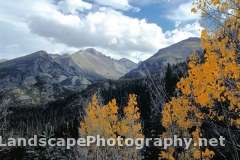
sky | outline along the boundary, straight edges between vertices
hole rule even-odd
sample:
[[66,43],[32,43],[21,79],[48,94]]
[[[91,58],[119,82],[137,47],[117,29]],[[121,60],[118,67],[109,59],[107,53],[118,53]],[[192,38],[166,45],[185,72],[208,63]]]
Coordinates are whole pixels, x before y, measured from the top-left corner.
[[13,0],[0,0],[0,59],[10,59],[32,53],[41,50],[56,54],[71,53],[89,47],[93,47],[107,55],[117,59],[122,58],[128,58],[136,62],[150,57],[160,49],[168,46],[190,37],[199,37],[202,28],[199,23],[200,17],[199,15],[191,13],[192,4],[192,0],[23,0],[19,1]]

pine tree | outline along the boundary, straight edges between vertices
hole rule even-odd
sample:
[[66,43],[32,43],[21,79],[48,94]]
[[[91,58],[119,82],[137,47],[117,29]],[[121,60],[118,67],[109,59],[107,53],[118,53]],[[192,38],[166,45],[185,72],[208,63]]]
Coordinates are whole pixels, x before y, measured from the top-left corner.
[[168,98],[173,96],[174,94],[174,93],[176,86],[175,86],[178,80],[178,78],[173,72],[172,67],[169,63],[167,66],[167,67],[164,80],[165,84],[165,88],[166,92]]

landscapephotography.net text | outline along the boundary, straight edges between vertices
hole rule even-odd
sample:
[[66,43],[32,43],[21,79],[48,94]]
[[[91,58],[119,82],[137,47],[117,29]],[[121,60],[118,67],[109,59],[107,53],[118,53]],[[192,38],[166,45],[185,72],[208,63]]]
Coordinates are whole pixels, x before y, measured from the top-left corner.
[[148,146],[162,147],[165,149],[172,146],[175,147],[182,147],[186,149],[189,149],[192,145],[194,146],[205,147],[209,146],[213,147],[220,146],[225,146],[225,138],[221,136],[218,138],[213,138],[209,139],[203,138],[199,138],[197,143],[192,140],[194,139],[190,138],[180,138],[176,135],[175,135],[171,138],[123,138],[119,136],[120,137],[114,138],[104,138],[99,135],[95,136],[88,136],[76,139],[72,138],[42,138],[35,135],[31,138],[9,138],[4,140],[1,135],[0,138],[0,146],[3,147],[26,147],[24,146],[36,147],[38,146],[43,147],[47,146],[54,147],[65,147],[68,149],[72,149],[70,148],[75,146],[84,147],[88,147],[94,145],[98,147],[107,147],[105,146],[112,147],[124,147],[122,146],[130,147],[134,147],[138,150]]

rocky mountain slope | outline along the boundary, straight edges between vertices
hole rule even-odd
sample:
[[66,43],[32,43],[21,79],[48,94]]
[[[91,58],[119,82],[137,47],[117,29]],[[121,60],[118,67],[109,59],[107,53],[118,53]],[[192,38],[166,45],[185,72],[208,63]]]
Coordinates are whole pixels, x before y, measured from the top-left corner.
[[148,59],[142,62],[137,68],[132,70],[123,77],[124,78],[138,78],[145,77],[149,74],[158,73],[163,72],[164,68],[166,68],[167,64],[177,64],[186,61],[186,60],[193,52],[194,51],[200,52],[200,39],[198,38],[190,38],[177,43],[172,45],[166,48],[161,49],[154,55]]
[[136,68],[137,64],[125,58],[118,60],[113,59],[92,48],[90,48],[85,50],[81,50],[71,55],[70,56],[75,63],[87,73],[92,74],[94,73],[100,77],[106,78],[109,79],[118,79],[133,69]]
[[92,48],[90,49],[83,50],[73,54],[60,55],[54,54],[49,54],[44,51],[39,51],[29,55],[11,60],[0,63],[0,99],[7,96],[13,101],[24,104],[38,104],[47,103],[51,101],[55,101],[57,99],[66,97],[72,93],[78,92],[84,89],[89,85],[99,80],[110,79],[117,79],[129,71],[136,66],[136,64],[126,59],[116,60],[106,56]]
[[0,95],[5,98],[7,96],[13,100],[11,101],[20,101],[23,103],[27,102],[35,104],[36,103],[46,103],[50,101],[53,101],[57,98],[62,98],[66,96],[68,92],[73,91],[84,89],[88,85],[91,83],[85,76],[83,72],[78,68],[70,63],[65,63],[57,62],[52,56],[48,54],[44,51],[40,51],[35,53],[8,61],[4,62],[0,64]]
[[127,59],[116,60],[106,56],[100,52],[92,48],[81,50],[73,54],[59,55],[48,54],[44,51],[40,51],[26,56],[7,61],[0,63],[0,98],[6,95],[15,101],[20,102],[24,104],[28,103],[37,104],[47,103],[59,99],[64,98],[73,93],[79,92],[91,84],[99,80],[111,79],[115,80],[126,74],[123,78],[128,79],[140,79],[156,73],[164,74],[167,64],[178,64],[185,61],[190,54],[195,50],[199,50],[200,46],[200,40],[197,38],[190,38],[160,50],[150,58],[143,62],[137,67],[137,64]]

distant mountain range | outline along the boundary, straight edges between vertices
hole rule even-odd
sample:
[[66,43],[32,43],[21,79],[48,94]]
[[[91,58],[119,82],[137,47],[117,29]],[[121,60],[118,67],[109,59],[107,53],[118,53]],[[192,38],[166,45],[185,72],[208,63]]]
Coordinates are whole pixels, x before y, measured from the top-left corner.
[[75,53],[62,55],[54,54],[49,54],[44,51],[39,51],[32,54],[0,63],[0,98],[8,95],[11,99],[15,97],[14,101],[20,101],[24,103],[28,102],[33,104],[44,103],[67,97],[70,94],[81,91],[91,84],[101,80],[111,79],[112,80],[118,80],[121,76],[121,79],[137,79],[145,77],[147,74],[164,73],[164,69],[167,64],[177,64],[185,61],[194,50],[200,50],[200,39],[196,38],[190,38],[160,50],[154,55],[145,61],[141,62],[139,65],[127,59],[116,60],[111,58],[92,48],[81,50]]
[[15,97],[13,101],[20,101],[24,103],[31,103],[35,104],[39,103],[43,103],[66,97],[71,93],[85,89],[89,85],[98,80],[111,79],[117,79],[125,74],[132,69],[136,67],[136,64],[126,59],[116,60],[106,56],[92,48],[90,49],[82,50],[73,54],[65,55],[59,55],[49,54],[44,51],[39,51],[26,56],[25,56],[0,63],[0,95],[8,95],[11,99]]
[[124,78],[139,78],[144,77],[148,74],[163,72],[163,68],[168,64],[172,64],[170,65],[177,64],[183,62],[185,62],[190,55],[195,51],[200,52],[201,50],[200,43],[200,39],[198,38],[190,38],[180,42],[159,50],[158,52],[148,59],[140,63],[138,67],[132,70],[123,77]]
[[60,55],[54,54],[49,54],[44,51],[39,51],[26,56],[10,60],[9,61],[3,60],[0,66],[0,73],[1,77],[0,81],[3,86],[6,82],[8,85],[4,86],[9,86],[9,84],[13,84],[19,85],[28,84],[29,79],[35,79],[32,77],[43,75],[48,76],[53,78],[52,81],[57,82],[64,82],[71,77],[77,76],[74,78],[76,82],[77,77],[81,77],[81,79],[88,83],[87,81],[92,82],[97,80],[110,79],[118,79],[125,74],[131,70],[137,67],[137,64],[127,59],[116,60],[106,56],[100,52],[92,48],[90,48],[85,50],[81,50],[75,53],[71,54]]

